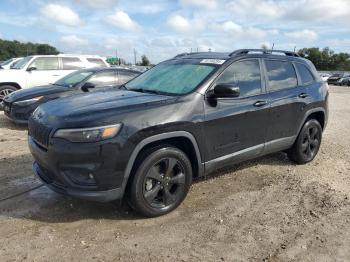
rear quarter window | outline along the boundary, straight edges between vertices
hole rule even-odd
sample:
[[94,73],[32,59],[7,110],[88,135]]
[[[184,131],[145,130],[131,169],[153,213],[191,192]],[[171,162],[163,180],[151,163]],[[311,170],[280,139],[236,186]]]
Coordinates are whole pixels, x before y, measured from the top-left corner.
[[291,62],[286,61],[270,60],[265,60],[265,64],[267,72],[268,82],[268,90],[271,92],[279,90],[286,89],[294,87],[296,87],[298,83],[296,73],[294,67]]
[[87,60],[89,63],[94,64],[94,67],[106,67],[106,65],[102,59],[98,58],[87,58]]
[[310,71],[305,65],[297,63],[295,63],[297,70],[301,79],[302,84],[304,85],[311,84],[315,79],[314,77]]

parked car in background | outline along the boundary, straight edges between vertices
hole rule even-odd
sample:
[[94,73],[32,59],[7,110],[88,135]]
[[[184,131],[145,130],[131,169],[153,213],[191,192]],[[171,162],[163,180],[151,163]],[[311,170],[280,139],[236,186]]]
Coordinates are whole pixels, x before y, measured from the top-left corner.
[[98,56],[76,55],[70,55],[62,54],[58,55],[49,55],[45,56],[41,55],[33,56],[29,56],[22,59],[8,70],[0,70],[0,104],[5,96],[14,91],[21,89],[53,83],[64,76],[79,69],[97,67],[108,67],[109,65],[104,60],[104,59]]
[[14,122],[20,124],[26,124],[31,113],[40,105],[50,100],[82,93],[85,92],[93,92],[105,90],[118,87],[142,73],[138,71],[118,68],[101,68],[95,68],[80,70],[72,73],[62,78],[51,85],[29,88],[16,91],[6,96],[3,101],[4,112],[7,117]]
[[331,75],[332,74],[326,73],[319,73],[319,74],[323,81],[327,81],[328,79]]
[[329,83],[327,84],[338,85],[343,85],[343,80],[344,82],[345,78],[349,77],[350,75],[349,73],[337,73],[335,74],[334,74],[330,77],[329,77],[327,81]]
[[275,152],[286,151],[291,160],[299,164],[309,163],[317,155],[328,116],[328,84],[321,80],[313,64],[307,60],[290,51],[248,50],[244,49],[228,53],[205,52],[179,55],[152,68],[127,83],[117,92],[108,91],[63,98],[48,102],[38,107],[29,119],[28,127],[29,131],[28,144],[34,158],[33,171],[48,187],[59,193],[97,201],[111,201],[125,197],[135,210],[145,216],[152,217],[166,214],[175,209],[185,198],[191,186],[192,178],[197,178],[229,165]]
[[346,86],[350,86],[350,76],[343,78],[341,82],[341,85]]
[[17,58],[12,58],[1,63],[0,64],[0,69],[10,69],[11,67],[12,66],[17,62],[21,60],[24,57],[19,57]]

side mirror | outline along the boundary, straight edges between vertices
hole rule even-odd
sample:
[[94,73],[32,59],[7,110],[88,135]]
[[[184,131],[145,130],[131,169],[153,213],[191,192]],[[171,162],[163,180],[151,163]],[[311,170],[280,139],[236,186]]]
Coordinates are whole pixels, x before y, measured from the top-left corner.
[[37,70],[37,68],[35,67],[30,67],[26,69],[28,70],[26,71],[30,71]]
[[95,88],[95,85],[90,82],[85,82],[87,83],[83,83],[85,84],[81,87],[82,91],[87,92],[89,92],[89,89],[94,88]]
[[212,93],[212,97],[219,98],[231,98],[238,97],[240,94],[240,88],[233,84],[217,84],[214,88]]

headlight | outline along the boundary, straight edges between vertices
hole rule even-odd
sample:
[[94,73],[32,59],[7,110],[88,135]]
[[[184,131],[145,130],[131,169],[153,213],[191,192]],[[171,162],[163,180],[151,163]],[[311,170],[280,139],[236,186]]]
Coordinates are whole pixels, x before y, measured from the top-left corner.
[[53,137],[59,138],[63,138],[72,142],[95,142],[105,140],[113,137],[117,135],[120,130],[122,126],[122,124],[117,124],[113,125],[97,127],[86,128],[70,129],[60,129],[56,131]]
[[12,103],[15,105],[24,106],[28,105],[33,104],[38,101],[42,98],[44,97],[42,96],[37,96],[39,97],[35,97],[30,99],[19,101]]

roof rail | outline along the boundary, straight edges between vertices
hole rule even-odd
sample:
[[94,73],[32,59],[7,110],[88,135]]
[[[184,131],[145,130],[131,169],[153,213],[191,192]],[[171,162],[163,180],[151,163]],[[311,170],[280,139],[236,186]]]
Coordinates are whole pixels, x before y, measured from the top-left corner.
[[185,56],[189,55],[191,53],[188,53],[184,52],[186,53],[181,53],[175,56],[174,58]]
[[239,49],[235,51],[234,51],[228,55],[231,56],[244,54],[248,54],[250,52],[260,52],[264,54],[281,53],[285,54],[286,56],[301,57],[296,53],[291,51],[279,50],[260,49],[259,49]]

